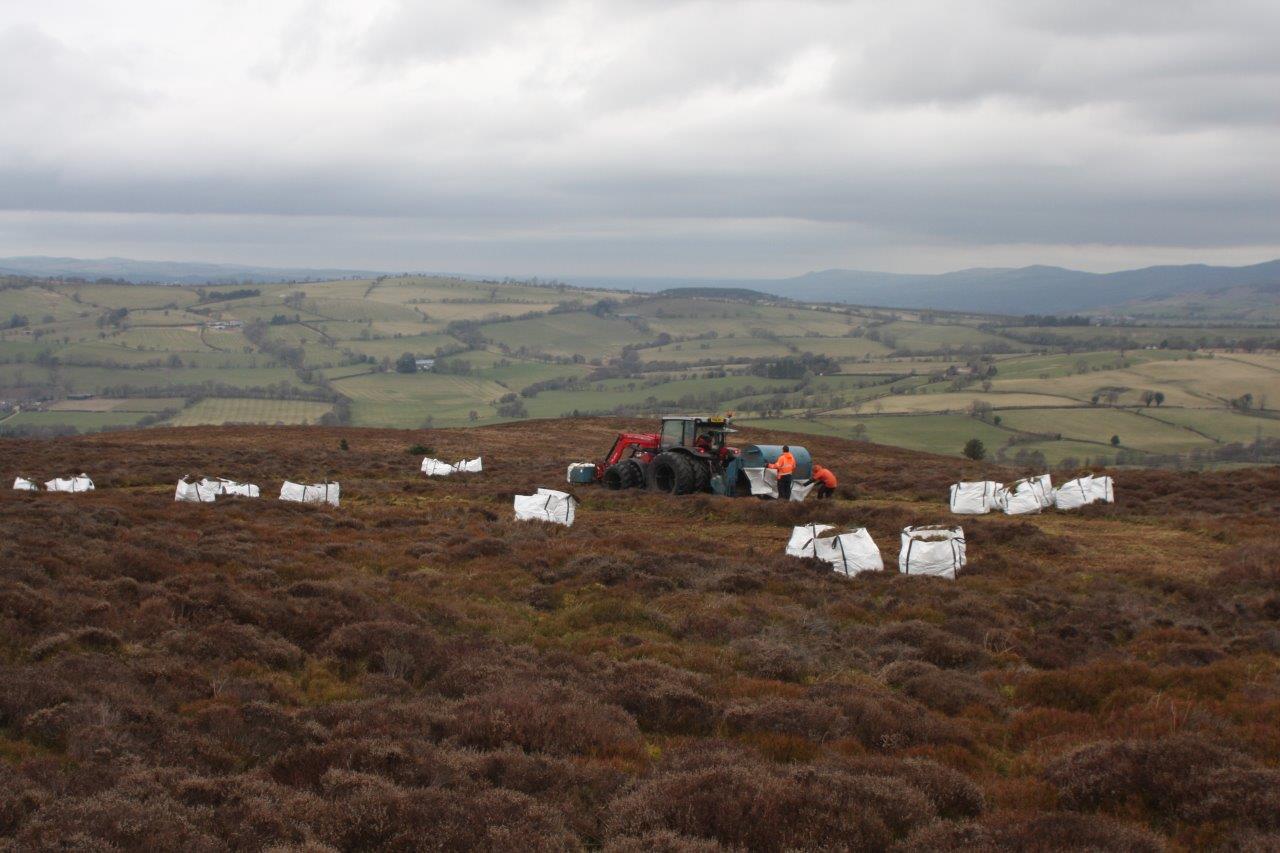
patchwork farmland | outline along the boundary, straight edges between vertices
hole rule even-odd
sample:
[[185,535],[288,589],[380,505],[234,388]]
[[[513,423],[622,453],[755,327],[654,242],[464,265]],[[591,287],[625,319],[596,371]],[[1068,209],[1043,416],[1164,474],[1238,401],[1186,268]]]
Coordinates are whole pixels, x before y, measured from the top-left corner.
[[[973,437],[992,459],[1036,465],[1122,464],[1209,467],[1275,459],[1280,391],[1280,331],[1259,327],[1168,325],[1031,325],[1019,318],[673,294],[647,295],[542,284],[405,276],[232,289],[9,280],[0,290],[0,385],[0,434],[17,435],[150,426],[231,423],[345,423],[364,426],[459,426],[574,415],[653,415],[677,411],[733,411],[753,424],[862,439],[957,456]],[[159,409],[96,406],[95,400],[169,400]]]

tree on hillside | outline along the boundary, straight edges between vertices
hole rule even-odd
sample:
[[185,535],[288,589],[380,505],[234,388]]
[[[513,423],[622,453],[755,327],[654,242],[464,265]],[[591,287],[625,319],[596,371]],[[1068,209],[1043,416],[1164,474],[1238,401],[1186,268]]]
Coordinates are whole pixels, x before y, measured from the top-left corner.
[[1158,407],[1162,405],[1165,400],[1165,396],[1163,392],[1155,391],[1153,398],[1155,403]]
[[979,461],[985,458],[986,454],[985,446],[981,440],[975,437],[968,440],[963,448],[963,455],[968,458],[975,461]]
[[1113,435],[1110,440],[1111,446],[1118,447],[1122,441],[1118,435]]
[[401,355],[395,362],[395,368],[396,372],[405,373],[413,373],[417,372],[416,359],[412,353],[406,352]]

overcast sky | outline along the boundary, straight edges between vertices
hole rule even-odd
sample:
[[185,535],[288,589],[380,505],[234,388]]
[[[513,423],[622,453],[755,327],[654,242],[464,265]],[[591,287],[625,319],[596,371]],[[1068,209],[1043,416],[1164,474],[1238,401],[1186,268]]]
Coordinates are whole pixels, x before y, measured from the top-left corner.
[[43,254],[533,275],[776,276],[832,267],[912,272],[1044,262],[1100,271],[1169,262],[1249,263],[1280,257],[1280,2],[1273,0],[899,0],[875,2],[824,0],[357,0],[44,0],[0,3],[0,255]]

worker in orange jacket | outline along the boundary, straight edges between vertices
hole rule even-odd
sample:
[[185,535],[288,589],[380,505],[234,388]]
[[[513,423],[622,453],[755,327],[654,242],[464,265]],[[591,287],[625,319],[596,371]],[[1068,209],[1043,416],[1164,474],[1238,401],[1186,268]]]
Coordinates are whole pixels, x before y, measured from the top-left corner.
[[831,470],[816,463],[813,463],[812,478],[817,485],[816,492],[817,499],[826,499],[831,497],[837,485],[837,479],[835,475]]
[[790,453],[789,446],[784,445],[781,453],[775,462],[766,465],[777,472],[778,497],[783,500],[789,500],[791,495],[792,476],[796,466],[795,457]]

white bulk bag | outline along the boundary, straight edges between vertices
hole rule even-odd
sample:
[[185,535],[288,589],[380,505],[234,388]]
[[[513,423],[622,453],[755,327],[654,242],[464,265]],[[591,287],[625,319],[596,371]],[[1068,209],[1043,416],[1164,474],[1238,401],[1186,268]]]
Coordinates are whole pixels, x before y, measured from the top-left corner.
[[742,468],[743,471],[748,478],[753,496],[768,496],[774,498],[778,497],[776,469],[766,468]]
[[421,472],[427,476],[447,476],[455,472],[454,466],[434,458],[427,457],[423,459],[421,466]]
[[214,502],[218,492],[206,487],[203,482],[188,482],[184,480],[179,480],[175,492],[175,502]]
[[864,527],[836,536],[817,539],[814,544],[817,558],[831,564],[834,570],[849,577],[865,571],[882,571],[884,567],[881,554],[873,539]]
[[209,492],[215,495],[224,494],[224,483],[230,481],[225,481],[220,478],[218,479],[203,478],[198,484],[202,490]]
[[1004,512],[1009,515],[1027,514],[1040,512],[1042,508],[1042,489],[1038,480],[1029,478],[1018,481],[1005,490]]
[[980,481],[978,482],[960,482],[950,486],[950,509],[953,514],[985,514],[993,509],[1002,507],[1002,498],[1003,484],[991,481]]
[[335,507],[339,505],[340,495],[340,487],[338,483],[330,483],[303,485],[289,481],[285,481],[281,489],[280,500],[286,501],[310,503],[328,503]]
[[817,538],[828,532],[836,529],[833,525],[813,523],[794,527],[785,552],[788,556],[801,557],[815,557],[816,553],[814,543]]
[[1086,476],[1071,480],[1058,487],[1054,492],[1054,506],[1060,510],[1071,510],[1079,508],[1090,503],[1094,500],[1093,494],[1092,475]]
[[899,564],[900,572],[908,574],[937,576],[954,579],[958,570],[965,564],[965,541],[962,527],[907,527],[902,531]]
[[811,479],[803,482],[793,482],[791,490],[790,500],[794,502],[803,502],[817,485],[817,481]]
[[73,478],[56,478],[45,483],[47,491],[66,492],[82,492],[94,489],[94,484],[87,474],[82,474]]
[[1111,476],[1097,476],[1092,478],[1091,483],[1091,493],[1093,502],[1114,503],[1114,484]]
[[213,489],[215,494],[256,498],[260,496],[260,490],[257,485],[233,481],[221,478],[215,480],[207,478],[201,481],[202,488]]
[[478,473],[482,472],[482,458],[478,457],[472,460],[462,460],[455,466],[455,470],[459,472],[470,473]]
[[1041,508],[1048,508],[1054,505],[1053,488],[1050,474],[1046,473],[1037,477],[1029,478],[1038,492],[1038,498]]
[[534,495],[516,495],[513,500],[516,520],[536,520],[557,523],[570,527],[574,522],[577,499],[567,493],[540,487]]
[[17,477],[14,482],[13,489],[15,490],[32,491],[39,491],[38,485],[34,482],[28,479],[21,477]]

